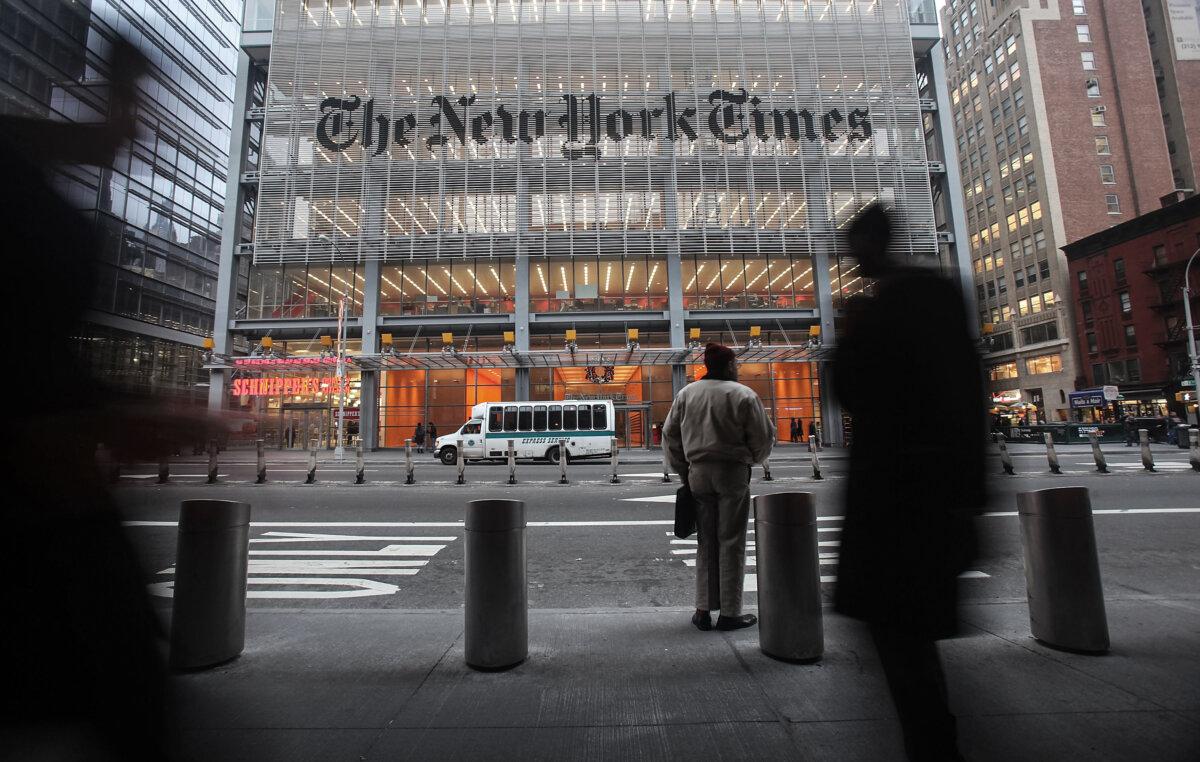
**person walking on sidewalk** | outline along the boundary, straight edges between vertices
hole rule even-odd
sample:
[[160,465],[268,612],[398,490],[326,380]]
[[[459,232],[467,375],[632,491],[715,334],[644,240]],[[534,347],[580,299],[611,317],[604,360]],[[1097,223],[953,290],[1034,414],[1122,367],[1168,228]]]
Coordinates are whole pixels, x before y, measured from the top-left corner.
[[[875,278],[875,296],[847,304],[845,331],[834,353],[834,393],[854,422],[834,604],[837,611],[868,623],[901,724],[908,756],[914,760],[961,760],[957,747],[955,718],[950,711],[935,641],[957,634],[957,576],[968,568],[977,551],[974,518],[984,506],[986,412],[982,372],[959,288],[933,270],[900,264],[887,257],[893,229],[890,214],[878,206],[868,206],[848,228],[848,245],[863,277]],[[893,394],[879,395],[876,381],[897,366],[911,369]],[[892,340],[895,324],[921,325],[922,341],[904,345]],[[898,442],[895,421],[933,420],[938,426],[914,426]]]
[[438,434],[437,428],[434,422],[430,421],[427,426],[426,435],[429,441],[431,449],[436,448],[436,442]]
[[691,621],[699,630],[712,630],[711,610],[721,611],[715,627],[720,630],[733,630],[755,625],[757,617],[742,613],[747,524],[750,502],[749,483],[753,464],[762,462],[769,456],[777,433],[756,392],[737,382],[737,361],[732,349],[711,342],[704,351],[705,377],[685,387],[674,400],[664,426],[663,439],[669,463],[687,482],[696,502],[697,537],[696,590],[696,611]]
[[801,429],[801,424],[797,419],[793,417],[790,422],[790,441],[793,443],[797,443]]
[[418,423],[415,428],[413,438],[413,443],[417,449],[417,453],[423,453],[426,433],[423,421]]
[[1123,426],[1125,438],[1125,446],[1128,447],[1132,446],[1135,438],[1135,425],[1132,415],[1125,414],[1123,421]]

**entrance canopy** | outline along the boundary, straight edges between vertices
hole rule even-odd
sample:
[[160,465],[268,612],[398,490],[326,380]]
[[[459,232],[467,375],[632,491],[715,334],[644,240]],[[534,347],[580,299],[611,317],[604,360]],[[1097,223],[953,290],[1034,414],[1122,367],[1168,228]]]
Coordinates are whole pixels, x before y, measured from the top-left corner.
[[[493,368],[546,368],[619,365],[628,366],[662,366],[703,364],[703,349],[679,348],[650,348],[610,350],[557,350],[481,352],[429,352],[364,355],[354,357],[354,367],[368,370]],[[829,350],[804,346],[762,346],[758,347],[733,347],[740,363],[797,362],[814,362],[828,359]]]

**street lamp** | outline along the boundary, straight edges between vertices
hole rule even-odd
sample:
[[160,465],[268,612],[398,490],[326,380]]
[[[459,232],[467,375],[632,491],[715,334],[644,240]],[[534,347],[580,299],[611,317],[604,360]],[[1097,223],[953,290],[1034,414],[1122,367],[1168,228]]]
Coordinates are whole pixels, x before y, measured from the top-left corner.
[[[1200,398],[1200,352],[1197,348],[1196,335],[1196,327],[1193,321],[1190,303],[1191,298],[1189,284],[1190,268],[1193,262],[1200,253],[1200,247],[1190,257],[1185,268],[1183,284],[1183,297],[1185,313],[1186,331],[1186,338],[1191,367],[1191,373],[1195,392]],[[1200,425],[1200,399],[1198,399],[1197,416],[1197,424]]]
[[340,462],[344,460],[345,454],[344,443],[345,421],[346,383],[345,350],[345,321],[346,299],[344,295],[339,301],[337,354],[336,375],[338,380],[339,398],[337,441],[335,448],[335,458]]

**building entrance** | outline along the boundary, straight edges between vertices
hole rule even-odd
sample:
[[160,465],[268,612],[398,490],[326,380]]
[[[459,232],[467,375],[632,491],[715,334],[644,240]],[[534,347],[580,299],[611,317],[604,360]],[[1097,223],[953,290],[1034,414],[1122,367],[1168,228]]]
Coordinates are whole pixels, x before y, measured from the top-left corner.
[[331,424],[331,412],[327,405],[304,405],[292,404],[285,405],[282,412],[278,441],[280,449],[307,449],[315,441],[319,448],[332,447],[333,428]]
[[626,448],[649,448],[651,443],[651,403],[637,404],[615,403],[616,435],[619,447]]

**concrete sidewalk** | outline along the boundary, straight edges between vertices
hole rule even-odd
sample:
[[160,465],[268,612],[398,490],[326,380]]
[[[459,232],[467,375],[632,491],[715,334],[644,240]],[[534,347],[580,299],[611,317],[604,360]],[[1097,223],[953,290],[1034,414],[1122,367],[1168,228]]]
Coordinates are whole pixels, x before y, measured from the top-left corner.
[[[758,650],[758,628],[733,633],[699,632],[689,624],[689,611],[676,609],[531,610],[529,660],[508,672],[479,673],[463,665],[462,611],[330,610],[255,608],[248,615],[247,649],[240,659],[215,669],[174,678],[186,757],[199,760],[526,759],[741,759],[882,760],[903,758],[899,729],[873,647],[862,624],[825,611],[825,657],[814,665],[794,665],[772,660]],[[1025,600],[974,601],[963,609],[966,637],[941,644],[963,752],[970,760],[1194,760],[1200,757],[1200,596],[1180,598],[1128,595],[1106,599],[1113,652],[1101,657],[1054,651],[1030,639]]]

